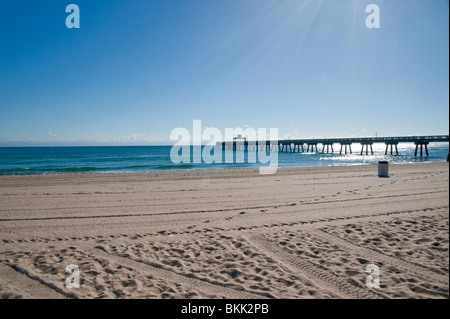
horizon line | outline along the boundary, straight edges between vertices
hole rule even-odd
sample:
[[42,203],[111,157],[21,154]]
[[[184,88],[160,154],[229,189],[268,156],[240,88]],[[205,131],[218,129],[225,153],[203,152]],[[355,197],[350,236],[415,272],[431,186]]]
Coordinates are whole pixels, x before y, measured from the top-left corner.
[[[130,144],[131,142],[127,144],[114,144],[117,142],[98,142],[97,144],[93,141],[94,144],[75,144],[83,142],[73,142],[69,144],[65,144],[62,141],[60,145],[49,142],[41,142],[13,141],[0,143],[0,148],[11,148],[30,147],[28,148],[39,147],[142,147],[159,146],[164,147],[177,145],[180,146],[199,146],[194,143],[199,141],[193,141],[189,144],[178,144],[175,140],[172,144],[158,143],[153,143],[147,144],[143,141],[142,144]],[[363,137],[359,136],[341,137],[325,137],[293,138],[290,137],[277,139],[276,141],[283,141],[320,140],[345,139],[370,139],[374,138],[378,139],[391,138],[434,137],[445,137],[449,138],[449,134],[439,134],[435,135],[415,135],[369,136]],[[216,141],[216,143],[225,143],[234,142],[234,140],[224,140]],[[250,140],[244,139],[248,142],[257,142],[262,140]],[[207,143],[200,143],[200,146],[211,145]],[[267,139],[264,141],[274,141],[276,140]],[[436,141],[441,143],[445,143],[445,141]],[[17,144],[15,145],[6,145],[8,144]]]

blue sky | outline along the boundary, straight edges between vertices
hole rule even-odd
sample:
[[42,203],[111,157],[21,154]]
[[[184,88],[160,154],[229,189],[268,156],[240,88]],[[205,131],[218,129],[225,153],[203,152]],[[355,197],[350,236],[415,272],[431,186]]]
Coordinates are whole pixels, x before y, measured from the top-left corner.
[[[112,0],[1,1],[0,11],[0,145],[89,145],[168,144],[171,130],[182,126],[192,131],[193,120],[201,120],[203,125],[224,130],[229,127],[278,128],[280,137],[369,136],[449,134],[449,2],[445,0],[278,0],[153,0],[116,1]],[[367,29],[365,7],[372,3],[380,7],[381,29]],[[66,29],[66,5],[76,3],[80,9],[80,29]]]

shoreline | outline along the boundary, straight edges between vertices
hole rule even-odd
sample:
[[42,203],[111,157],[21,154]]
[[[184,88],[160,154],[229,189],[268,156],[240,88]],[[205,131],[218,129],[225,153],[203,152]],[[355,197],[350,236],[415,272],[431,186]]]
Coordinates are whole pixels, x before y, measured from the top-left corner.
[[[63,175],[72,175],[76,176],[81,175],[111,175],[115,176],[119,175],[123,175],[158,174],[164,173],[171,174],[179,172],[197,172],[230,171],[247,171],[252,172],[254,171],[259,173],[259,168],[239,167],[241,168],[213,168],[209,169],[205,168],[179,169],[175,169],[153,170],[137,172],[119,172],[121,171],[113,172],[95,172],[97,171],[89,172],[57,172],[47,173],[25,174],[16,174],[0,175],[0,179],[2,178],[15,176],[16,177],[44,176]],[[354,167],[360,167],[377,166],[379,163],[367,163],[365,164],[358,163],[354,164],[331,165],[325,166],[299,166],[281,167],[277,168],[277,172],[285,170],[301,170],[303,169],[308,170],[312,169]],[[415,165],[421,165],[444,164],[449,162],[443,160],[441,161],[419,162],[397,163],[389,163],[390,166]]]

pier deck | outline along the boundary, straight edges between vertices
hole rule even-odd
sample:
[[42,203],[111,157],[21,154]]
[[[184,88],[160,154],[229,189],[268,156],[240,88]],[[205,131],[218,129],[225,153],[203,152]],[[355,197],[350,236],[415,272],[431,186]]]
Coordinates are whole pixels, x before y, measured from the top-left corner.
[[322,143],[322,153],[330,153],[334,153],[333,144],[340,144],[340,155],[345,149],[345,154],[352,153],[352,144],[358,143],[362,146],[360,155],[364,155],[364,150],[367,156],[370,152],[373,156],[373,144],[378,143],[384,143],[386,146],[385,154],[387,155],[390,147],[390,155],[399,155],[398,148],[398,143],[413,143],[416,145],[415,156],[418,156],[420,149],[420,156],[425,156],[423,151],[425,148],[425,155],[429,156],[428,147],[429,143],[442,142],[449,142],[449,135],[437,135],[433,136],[410,136],[388,137],[373,137],[351,138],[329,138],[307,139],[287,139],[275,141],[249,141],[242,139],[226,142],[217,143],[222,146],[222,150],[230,149],[237,150],[264,150],[264,146],[266,150],[284,152],[300,152],[300,148],[304,153],[304,145],[307,145],[307,152],[311,151],[318,153],[319,151],[317,145]]

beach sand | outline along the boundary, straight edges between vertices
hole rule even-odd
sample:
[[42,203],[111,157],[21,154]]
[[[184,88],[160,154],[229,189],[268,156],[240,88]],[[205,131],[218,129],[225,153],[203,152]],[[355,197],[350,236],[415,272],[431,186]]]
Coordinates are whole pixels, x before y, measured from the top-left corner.
[[[259,171],[250,169],[109,174],[60,174],[0,177],[0,298],[293,298],[449,298],[449,168],[448,163],[390,165],[390,178],[378,178],[376,165],[314,168],[282,168],[274,175],[259,175]],[[66,288],[66,267],[72,264],[79,266],[81,287]],[[379,288],[369,289],[366,285],[368,265],[376,265],[380,272]]]

